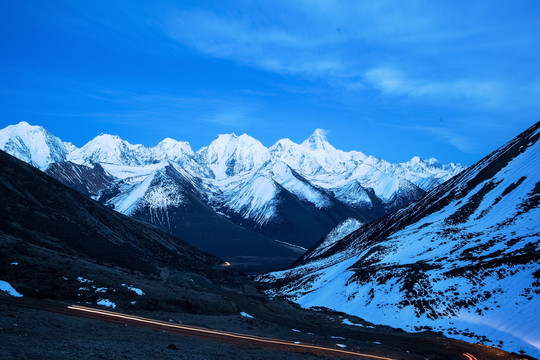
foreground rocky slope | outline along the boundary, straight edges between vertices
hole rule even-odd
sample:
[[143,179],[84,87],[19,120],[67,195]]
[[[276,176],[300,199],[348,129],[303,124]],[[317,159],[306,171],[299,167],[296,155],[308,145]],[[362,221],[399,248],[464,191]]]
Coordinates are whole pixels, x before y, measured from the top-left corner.
[[102,134],[80,148],[64,142],[43,128],[22,122],[0,130],[0,148],[37,167],[69,186],[128,216],[153,224],[203,249],[218,255],[245,271],[259,271],[279,268],[287,265],[339,223],[348,218],[369,222],[416,199],[434,186],[460,172],[465,167],[454,164],[442,165],[432,158],[426,161],[416,158],[401,164],[393,164],[356,151],[346,152],[334,148],[327,140],[323,130],[318,130],[300,145],[285,138],[268,149],[257,140],[246,135],[220,135],[208,146],[194,152],[188,143],[167,138],[152,148],[130,144],[117,136]]
[[344,238],[327,246],[322,242],[306,253],[291,269],[262,276],[259,280],[272,286],[271,293],[284,296],[304,306],[323,306],[356,315],[372,322],[397,326],[410,330],[435,329],[452,337],[469,339],[515,351],[522,351],[534,356],[540,356],[539,318],[540,304],[540,166],[539,122],[520,135],[457,176],[433,190],[416,202],[403,209],[362,227]]

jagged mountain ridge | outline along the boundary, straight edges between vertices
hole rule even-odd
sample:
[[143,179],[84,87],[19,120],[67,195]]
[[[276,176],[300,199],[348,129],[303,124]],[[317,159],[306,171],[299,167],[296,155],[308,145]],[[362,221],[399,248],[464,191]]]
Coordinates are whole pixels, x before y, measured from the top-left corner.
[[[318,130],[302,144],[296,144],[289,140],[280,140],[270,148],[266,148],[257,140],[247,135],[221,135],[208,146],[194,152],[187,142],[166,139],[154,147],[130,144],[117,136],[102,134],[80,148],[63,142],[44,129],[23,122],[0,130],[0,147],[50,174],[66,184],[123,213],[156,225],[198,246],[201,239],[187,223],[179,219],[190,213],[189,205],[180,206],[182,195],[174,195],[168,190],[184,188],[188,182],[190,194],[213,213],[207,224],[211,229],[214,219],[220,217],[236,226],[237,230],[232,237],[246,239],[244,229],[250,234],[257,233],[267,241],[309,247],[340,222],[351,217],[367,223],[421,196],[425,191],[422,187],[431,186],[452,176],[461,170],[463,166],[452,164],[443,166],[430,160],[429,164],[417,159],[410,163],[392,164],[355,151],[347,152],[335,149],[328,141],[323,131]],[[165,201],[163,189],[152,189],[152,181],[167,165],[181,176],[172,177],[166,192],[173,202]],[[184,212],[176,221],[166,221],[168,210]],[[231,254],[202,246],[220,256],[228,258]],[[40,134],[44,140],[35,144],[29,134]],[[182,177],[182,184],[172,184]],[[284,258],[290,259],[293,254],[287,253]],[[286,265],[283,260],[277,266]],[[214,237],[224,237],[216,233]],[[191,232],[184,231],[187,226]]]
[[372,322],[403,327],[409,330],[421,330],[428,327],[452,337],[472,339],[513,351],[523,351],[534,356],[540,355],[540,341],[537,330],[540,326],[537,315],[540,308],[540,188],[540,143],[540,122],[463,172],[430,192],[415,203],[362,227],[327,247],[321,241],[300,258],[291,269],[262,276],[259,280],[269,283],[273,288],[272,293],[282,295],[305,306],[324,306],[356,315]]

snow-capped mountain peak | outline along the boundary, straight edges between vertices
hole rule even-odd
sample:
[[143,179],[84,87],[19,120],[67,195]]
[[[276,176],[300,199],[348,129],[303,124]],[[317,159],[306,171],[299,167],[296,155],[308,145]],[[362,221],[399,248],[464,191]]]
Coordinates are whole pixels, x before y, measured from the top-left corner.
[[144,164],[141,160],[144,147],[141,145],[133,145],[126,141],[121,139],[119,136],[102,133],[80,148],[69,154],[68,160],[78,163],[88,162],[95,163],[100,163],[120,165],[140,165]]
[[412,164],[416,164],[423,163],[423,160],[418,156],[413,156],[415,157],[411,158],[410,163]]
[[244,172],[259,168],[272,159],[267,148],[262,145],[259,141],[245,134],[238,136],[234,134],[224,134],[220,135],[207,147],[201,149],[198,153],[199,159],[211,168],[216,178],[226,178]]
[[440,162],[435,158],[430,158],[426,160],[427,163],[432,166],[441,166]]
[[329,143],[326,137],[324,130],[317,129],[309,138],[300,144],[297,144],[288,139],[282,139],[275,143],[269,150],[273,157],[285,163],[305,176],[309,176],[324,173],[335,173],[342,172],[346,167],[346,162],[350,160],[348,153],[338,150]]
[[0,131],[0,148],[16,157],[37,167],[43,170],[51,163],[64,161],[68,152],[64,143],[59,139],[41,126],[34,126],[22,120],[19,124],[8,126]]
[[[256,139],[247,135],[221,134],[210,144],[194,153],[189,143],[166,138],[154,146],[134,145],[116,135],[100,134],[80,149],[55,137],[42,128],[22,123],[0,130],[0,148],[42,169],[65,184],[113,207],[118,211],[176,233],[189,240],[206,241],[226,228],[245,239],[266,238],[306,247],[311,246],[341,221],[351,217],[367,223],[417,198],[425,192],[414,185],[429,189],[459,170],[455,165],[432,166],[424,161],[418,169],[413,169],[410,164],[392,164],[356,151],[344,152],[329,144],[325,130],[318,129],[301,145],[288,139],[279,140],[269,149]],[[215,229],[191,229],[184,216],[201,216],[199,224],[221,224]],[[208,243],[207,250],[215,246]],[[252,256],[257,252],[254,244]]]
[[329,142],[326,136],[326,131],[322,129],[316,129],[310,137],[304,141],[301,145],[313,151],[317,150],[328,151],[334,151],[336,150]]
[[[185,156],[194,156],[194,153],[189,143],[183,141],[179,141],[169,138],[165,138],[154,148],[156,151],[156,157],[160,160],[166,159],[174,161],[177,161]],[[159,157],[162,153],[163,157]]]

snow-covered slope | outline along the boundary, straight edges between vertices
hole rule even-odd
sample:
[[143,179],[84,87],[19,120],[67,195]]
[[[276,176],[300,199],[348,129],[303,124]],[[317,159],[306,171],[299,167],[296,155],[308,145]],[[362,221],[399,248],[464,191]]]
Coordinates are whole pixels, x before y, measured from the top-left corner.
[[364,226],[330,246],[323,241],[309,251],[289,270],[271,273],[259,279],[273,285],[275,294],[286,296],[304,306],[324,306],[359,316],[369,321],[417,331],[429,328],[453,337],[481,342],[512,351],[523,351],[532,356],[540,356],[540,235],[540,122],[519,136],[452,179],[433,190],[416,202],[392,214]]
[[328,249],[332,247],[335,243],[351,233],[357,230],[362,226],[366,224],[353,218],[349,218],[339,224],[322,239],[319,243],[314,246],[316,250],[310,252],[311,256],[320,256]]
[[[231,263],[238,269],[248,272],[283,267],[295,260],[297,256],[296,251],[256,232],[237,225],[208,205],[200,191],[215,191],[207,188],[208,184],[200,183],[198,178],[191,176],[178,164],[165,162],[152,167],[146,167],[146,172],[134,173],[134,177],[126,177],[114,188],[110,188],[110,194],[105,193],[101,200],[114,209],[136,219],[151,223],[181,238],[186,239],[197,248],[214,253]],[[233,205],[243,207],[247,211],[257,210],[256,205],[266,206],[262,198],[267,197],[265,185],[258,182],[268,180],[262,176],[252,182],[241,182],[245,187],[245,191],[232,200],[244,203]],[[247,206],[253,202],[254,207]],[[261,214],[269,213],[261,210]],[[251,189],[256,193],[250,193]],[[247,217],[251,214],[243,214]]]
[[234,181],[228,181],[227,186],[223,186],[221,195],[211,199],[215,209],[227,213],[237,214],[244,219],[250,219],[259,226],[263,226],[277,217],[278,215],[276,207],[279,201],[278,197],[279,189],[277,184],[269,177],[259,174],[240,176]]

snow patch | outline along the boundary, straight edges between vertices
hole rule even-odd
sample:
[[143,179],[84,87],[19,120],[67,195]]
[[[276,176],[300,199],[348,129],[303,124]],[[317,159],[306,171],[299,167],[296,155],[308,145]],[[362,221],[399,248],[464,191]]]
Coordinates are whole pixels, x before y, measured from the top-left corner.
[[116,304],[113,302],[107,299],[99,299],[96,304],[99,305],[114,308],[116,308]]
[[141,289],[134,287],[130,285],[122,284],[122,286],[126,287],[128,290],[132,291],[138,295],[141,296],[145,295],[145,294]]
[[23,295],[18,292],[12,287],[10,283],[6,281],[0,280],[0,291],[4,292],[12,296],[17,297],[23,297]]
[[343,324],[353,326],[357,326],[362,327],[365,326],[361,324],[357,324],[350,321],[350,320],[346,318],[345,317],[342,321]]

